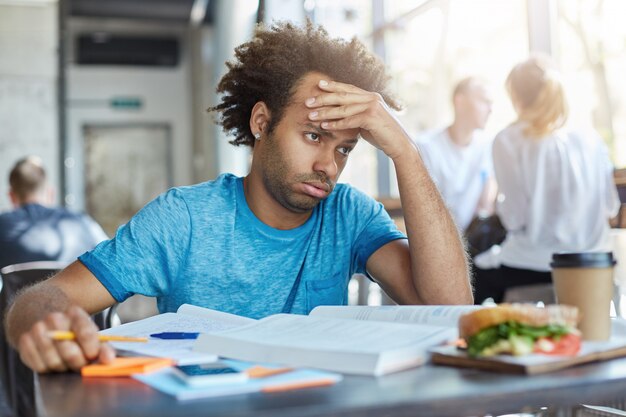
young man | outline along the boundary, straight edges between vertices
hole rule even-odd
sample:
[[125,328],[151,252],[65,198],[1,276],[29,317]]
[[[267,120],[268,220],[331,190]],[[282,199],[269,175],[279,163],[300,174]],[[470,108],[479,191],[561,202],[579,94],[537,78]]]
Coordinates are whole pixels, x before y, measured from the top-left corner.
[[483,130],[491,113],[491,98],[485,83],[478,78],[468,77],[458,82],[453,91],[452,100],[454,111],[454,121],[450,126],[426,136],[419,141],[418,145],[425,164],[460,230],[465,231],[473,218],[478,215],[491,215],[494,211],[496,188],[493,172],[491,156],[491,148],[492,140],[484,135]]
[[[114,354],[109,346],[99,343],[88,315],[136,293],[157,297],[160,311],[172,311],[185,302],[257,318],[279,312],[306,313],[319,304],[345,304],[349,277],[356,272],[368,273],[400,304],[473,302],[464,250],[456,229],[409,138],[386,106],[395,104],[384,91],[386,78],[382,65],[359,43],[330,39],[325,31],[309,23],[304,29],[286,23],[256,31],[253,40],[236,48],[236,58],[217,88],[224,98],[213,110],[221,113],[221,125],[235,136],[232,144],[253,146],[253,159],[250,172],[244,179],[225,174],[210,182],[171,190],[144,207],[111,241],[105,242],[54,277],[22,294],[10,311],[7,327],[11,342],[19,348],[23,361],[38,372],[78,369],[90,359],[111,360]],[[386,153],[395,163],[410,243],[399,233],[379,203],[346,185],[335,184],[360,136]],[[45,334],[51,328],[72,330],[78,334],[77,341],[53,342]]]
[[84,252],[93,248],[100,242],[108,238],[100,226],[87,215],[72,212],[62,207],[50,207],[49,195],[47,187],[46,174],[39,157],[30,156],[19,160],[12,169],[9,176],[9,196],[15,210],[0,214],[0,269],[8,265],[36,261],[56,261],[71,262]]

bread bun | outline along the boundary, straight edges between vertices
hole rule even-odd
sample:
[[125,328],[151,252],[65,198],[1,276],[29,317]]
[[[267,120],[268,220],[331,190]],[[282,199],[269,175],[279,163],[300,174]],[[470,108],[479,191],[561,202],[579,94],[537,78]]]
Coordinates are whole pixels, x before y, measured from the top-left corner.
[[565,305],[550,305],[543,308],[537,307],[532,304],[501,304],[497,306],[484,308],[461,316],[459,320],[459,334],[461,338],[467,339],[482,329],[487,328],[508,321],[513,321],[532,326],[543,326],[549,324],[559,324],[575,327],[579,320],[578,308]]

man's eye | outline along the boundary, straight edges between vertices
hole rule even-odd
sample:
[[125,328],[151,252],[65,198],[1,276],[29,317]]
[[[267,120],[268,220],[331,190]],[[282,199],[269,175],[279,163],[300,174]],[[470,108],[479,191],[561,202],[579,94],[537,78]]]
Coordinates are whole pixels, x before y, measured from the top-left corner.
[[306,134],[305,132],[305,137],[309,140],[313,141],[314,142],[319,142],[320,138],[320,135],[317,134],[312,132],[307,132]]
[[352,150],[354,148],[348,147],[341,147],[337,149],[339,153],[340,153],[345,156],[348,156]]

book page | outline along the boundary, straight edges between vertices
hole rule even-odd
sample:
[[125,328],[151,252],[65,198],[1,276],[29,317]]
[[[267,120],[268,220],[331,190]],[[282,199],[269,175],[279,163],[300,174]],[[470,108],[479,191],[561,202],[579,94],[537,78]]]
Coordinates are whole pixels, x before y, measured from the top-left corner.
[[431,305],[429,306],[318,306],[311,311],[310,316],[318,316],[349,319],[360,320],[383,321],[410,323],[418,323],[439,326],[457,327],[459,317],[464,314],[483,308],[482,306],[464,305]]
[[[175,313],[167,313],[161,314],[101,331],[102,334],[126,336],[149,337],[152,333],[169,332],[190,332],[207,333],[225,330],[237,327],[244,323],[254,322],[254,320],[202,308],[195,309],[186,308],[182,310],[195,313],[200,310],[206,310],[201,316]],[[109,342],[120,354],[129,355],[141,355],[170,358],[182,365],[212,362],[218,359],[215,355],[202,354],[192,350],[195,339],[163,339],[149,338],[148,343],[124,342]]]
[[405,345],[422,345],[426,348],[433,346],[446,339],[445,335],[450,335],[450,329],[445,327],[426,325],[414,326],[397,323],[385,323],[365,322],[341,319],[284,314],[277,314],[258,321],[251,325],[212,334],[218,337],[230,338],[238,340],[277,346],[288,346],[296,348],[332,350],[353,350],[363,352],[380,352],[393,347]]
[[182,304],[177,311],[178,314],[184,314],[197,317],[202,317],[224,325],[238,326],[252,323],[257,320],[232,314],[188,304]]

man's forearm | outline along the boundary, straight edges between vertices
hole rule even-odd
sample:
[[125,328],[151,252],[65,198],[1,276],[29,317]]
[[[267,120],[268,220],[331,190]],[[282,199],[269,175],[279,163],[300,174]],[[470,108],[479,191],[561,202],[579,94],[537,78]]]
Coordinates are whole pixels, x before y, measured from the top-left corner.
[[49,313],[57,311],[66,311],[70,303],[69,299],[65,293],[59,288],[53,285],[46,285],[46,283],[41,283],[27,289],[20,294],[8,311],[5,320],[5,328],[9,343],[16,348],[20,335],[29,330],[35,322],[42,319]]
[[471,304],[473,300],[466,253],[460,234],[434,183],[431,179],[416,148],[409,144],[406,151],[392,159],[395,166],[407,233],[409,240],[413,281],[421,300],[430,304]]

